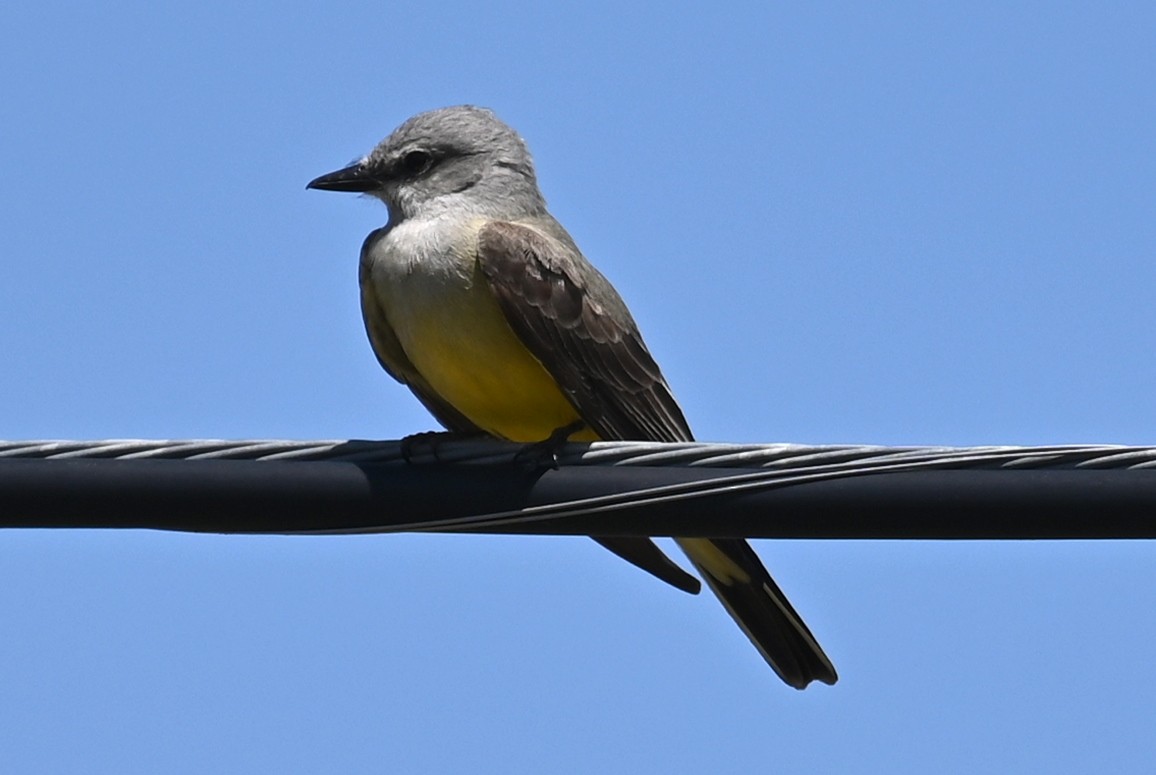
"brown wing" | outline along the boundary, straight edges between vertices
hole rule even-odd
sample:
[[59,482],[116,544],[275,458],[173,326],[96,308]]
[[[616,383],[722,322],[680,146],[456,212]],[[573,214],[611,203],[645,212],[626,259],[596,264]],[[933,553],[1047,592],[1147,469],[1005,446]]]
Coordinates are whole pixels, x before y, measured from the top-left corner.
[[[559,225],[545,218],[532,227],[521,223],[493,222],[479,232],[479,263],[511,327],[562,388],[584,421],[606,440],[692,441],[692,433],[623,302],[607,281],[584,259]],[[680,539],[680,543],[729,612],[773,668],[789,684],[801,689],[814,679],[833,684],[838,679],[832,664],[748,544],[743,540]],[[644,538],[596,539],[606,547],[663,579],[677,565],[655,560],[653,544]],[[737,574],[723,572],[733,566]]]
[[481,229],[478,238],[479,264],[513,330],[558,383],[585,422],[604,440],[691,441],[692,433],[658,367],[646,347],[631,316],[615,290],[567,240],[555,239],[525,224],[509,222],[492,222]]
[[[691,440],[690,430],[659,369],[646,348],[631,317],[616,291],[580,254],[557,224],[548,220],[539,225],[560,235],[556,240],[530,227],[510,222],[491,222],[479,232],[478,251],[480,267],[513,330],[561,387],[584,421],[604,440]],[[698,593],[700,582],[667,558],[650,539],[643,537],[593,537],[595,541],[624,559],[684,591]]]

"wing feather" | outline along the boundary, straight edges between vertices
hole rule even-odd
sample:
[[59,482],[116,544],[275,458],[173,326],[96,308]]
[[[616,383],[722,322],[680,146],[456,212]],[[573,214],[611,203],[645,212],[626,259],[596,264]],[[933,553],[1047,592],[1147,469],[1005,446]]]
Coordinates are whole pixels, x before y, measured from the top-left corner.
[[[479,265],[512,329],[558,383],[585,422],[606,440],[692,441],[690,428],[623,302],[611,286],[584,258],[556,222],[535,223],[492,222],[479,231]],[[834,667],[748,544],[743,540],[677,539],[720,600],[773,668],[789,684],[801,689],[814,679],[833,684],[837,679]],[[672,563],[655,559],[653,545],[646,538],[596,538],[601,544],[659,577],[690,592],[682,573]]]
[[604,439],[675,441],[692,439],[691,431],[658,366],[647,349],[624,303],[606,280],[566,241],[556,239],[529,225],[511,222],[490,222],[478,234],[479,265],[513,330],[554,378],[585,421]]

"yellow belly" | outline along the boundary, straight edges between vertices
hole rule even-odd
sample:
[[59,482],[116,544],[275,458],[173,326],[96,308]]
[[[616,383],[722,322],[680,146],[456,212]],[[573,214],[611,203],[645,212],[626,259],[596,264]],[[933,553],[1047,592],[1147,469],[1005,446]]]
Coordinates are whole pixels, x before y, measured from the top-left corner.
[[[443,288],[416,304],[411,296],[404,321],[394,320],[394,327],[409,358],[436,393],[486,432],[512,441],[529,442],[545,440],[551,433],[581,418],[542,364],[528,351],[510,327],[484,279],[475,273],[470,284],[455,288]],[[570,437],[575,440],[597,440],[595,432],[583,430]]]

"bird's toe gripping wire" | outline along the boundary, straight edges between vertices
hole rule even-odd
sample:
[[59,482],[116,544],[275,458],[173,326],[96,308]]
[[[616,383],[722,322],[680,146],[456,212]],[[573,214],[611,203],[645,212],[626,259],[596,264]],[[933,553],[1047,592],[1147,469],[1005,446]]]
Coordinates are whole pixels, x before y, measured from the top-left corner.
[[527,444],[514,455],[514,462],[535,469],[547,468],[552,469],[558,469],[558,453],[572,435],[586,427],[586,423],[582,420],[578,420],[555,430],[544,440]]

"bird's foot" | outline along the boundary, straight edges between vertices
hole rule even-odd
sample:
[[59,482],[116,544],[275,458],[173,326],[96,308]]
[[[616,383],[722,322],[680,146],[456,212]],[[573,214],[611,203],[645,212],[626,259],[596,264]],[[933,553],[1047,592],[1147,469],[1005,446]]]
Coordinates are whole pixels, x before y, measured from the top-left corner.
[[482,432],[428,431],[405,436],[401,440],[401,457],[408,464],[419,462],[416,458],[432,458],[433,462],[438,463],[442,462],[437,449],[445,442],[484,438],[488,435]]
[[569,441],[569,437],[581,430],[587,425],[581,419],[552,432],[548,438],[542,441],[527,444],[515,454],[514,462],[534,469],[547,468],[558,469],[558,452]]

